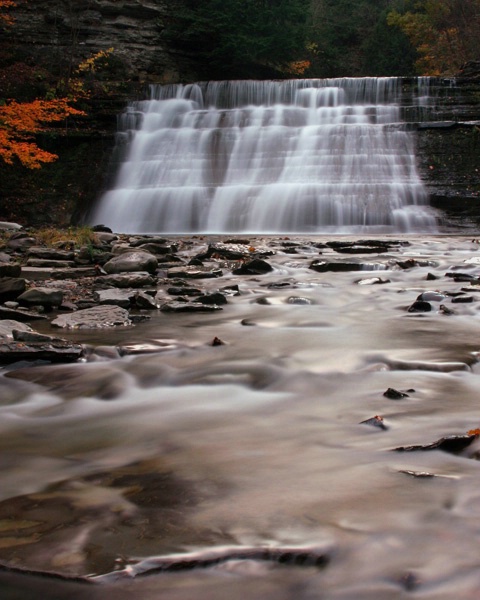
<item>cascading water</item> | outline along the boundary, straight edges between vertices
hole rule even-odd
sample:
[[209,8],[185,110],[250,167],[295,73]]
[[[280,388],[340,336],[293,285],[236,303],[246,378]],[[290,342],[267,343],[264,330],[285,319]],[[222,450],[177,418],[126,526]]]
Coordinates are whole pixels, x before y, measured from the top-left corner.
[[185,85],[152,86],[150,100],[133,103],[121,118],[120,137],[127,141],[125,160],[121,163],[114,188],[103,196],[91,220],[108,224],[116,231],[139,233],[163,232],[176,233],[202,232],[207,233],[305,233],[410,232],[435,230],[435,218],[428,207],[426,194],[416,169],[412,138],[401,118],[399,99],[401,80],[397,78],[347,78],[326,80],[254,81],[213,82]]

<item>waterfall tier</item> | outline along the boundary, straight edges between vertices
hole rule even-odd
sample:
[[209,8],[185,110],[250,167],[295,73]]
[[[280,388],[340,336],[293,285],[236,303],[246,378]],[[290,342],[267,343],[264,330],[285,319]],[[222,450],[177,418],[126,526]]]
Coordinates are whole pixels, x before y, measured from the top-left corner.
[[[416,169],[412,137],[402,119],[400,103],[401,80],[397,78],[347,78],[324,80],[210,82],[185,85],[153,86],[150,99],[132,104],[120,119],[119,142],[125,145],[114,188],[103,196],[93,217],[94,222],[104,222],[117,231],[136,233],[236,233],[304,233],[411,232],[435,229],[435,219],[427,206],[427,196]],[[419,83],[418,104],[424,105],[424,80]]]

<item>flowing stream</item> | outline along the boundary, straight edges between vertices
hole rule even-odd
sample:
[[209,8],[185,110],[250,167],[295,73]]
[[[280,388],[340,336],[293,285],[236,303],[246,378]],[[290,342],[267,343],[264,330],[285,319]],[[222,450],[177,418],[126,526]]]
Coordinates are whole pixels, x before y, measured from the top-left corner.
[[[306,233],[411,232],[435,231],[435,217],[428,207],[428,199],[416,169],[413,141],[404,121],[402,80],[398,78],[344,78],[325,80],[260,81],[231,81],[178,85],[152,86],[150,99],[132,104],[121,118],[117,153],[121,156],[114,186],[101,199],[91,219],[92,223],[106,223],[116,231],[181,233],[190,232]],[[420,78],[411,98],[407,100],[410,116],[425,108],[428,97],[428,80]]]
[[[308,267],[315,257],[338,263],[353,260],[319,244],[334,238],[279,237],[249,238],[249,244],[276,252],[268,259],[274,271],[260,276],[233,276],[227,268],[221,278],[202,282],[210,291],[238,283],[239,290],[217,314],[154,314],[149,322],[102,332],[72,331],[63,335],[93,346],[88,361],[72,365],[18,364],[2,369],[0,415],[0,562],[11,566],[74,576],[98,576],[126,568],[125,580],[99,579],[90,585],[0,571],[1,599],[30,598],[181,600],[242,599],[281,600],[383,600],[415,597],[431,600],[479,598],[480,503],[478,442],[456,455],[442,450],[393,452],[394,447],[431,443],[445,436],[461,435],[480,426],[479,401],[480,299],[475,281],[480,275],[479,241],[458,237],[404,237],[385,253],[355,258],[366,264],[363,271],[316,272]],[[208,551],[224,552],[227,547],[248,554],[248,548],[290,549],[284,563],[242,556],[181,571],[128,579],[136,564],[155,566],[156,557]],[[206,248],[207,239],[180,237],[176,240],[185,259]],[[430,312],[407,311],[423,291],[431,304]],[[381,415],[386,429],[360,422]],[[329,558],[321,567],[310,560],[313,551]],[[383,395],[389,387],[407,394],[396,400]],[[216,336],[224,345],[211,345]]]

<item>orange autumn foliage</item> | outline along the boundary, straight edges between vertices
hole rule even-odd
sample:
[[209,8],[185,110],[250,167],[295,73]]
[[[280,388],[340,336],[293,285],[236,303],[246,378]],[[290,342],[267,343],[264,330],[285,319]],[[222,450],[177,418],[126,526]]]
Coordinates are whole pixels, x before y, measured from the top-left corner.
[[15,157],[19,160],[23,166],[32,169],[40,168],[42,163],[52,162],[58,158],[55,154],[40,149],[32,139],[35,134],[45,129],[46,124],[61,121],[71,115],[81,115],[85,113],[70,106],[67,99],[55,99],[53,100],[36,100],[26,103],[11,101],[0,107],[0,159],[9,164],[13,164]]
[[2,12],[5,9],[11,8],[15,6],[16,4],[14,0],[0,0],[0,23],[2,22],[7,25],[12,25],[13,21],[12,17]]

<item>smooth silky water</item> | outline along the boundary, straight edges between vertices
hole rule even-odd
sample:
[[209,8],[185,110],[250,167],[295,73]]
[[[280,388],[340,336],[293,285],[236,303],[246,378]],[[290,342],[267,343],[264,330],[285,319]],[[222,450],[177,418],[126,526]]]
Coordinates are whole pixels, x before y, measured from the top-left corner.
[[[93,344],[95,349],[87,363],[63,366],[18,364],[3,370],[0,428],[1,467],[0,560],[11,565],[72,575],[102,574],[144,558],[226,546],[323,548],[331,560],[325,568],[233,560],[214,567],[87,587],[67,584],[62,597],[88,598],[203,599],[217,598],[306,599],[383,599],[415,596],[431,599],[478,598],[480,575],[478,567],[480,496],[475,446],[460,457],[439,451],[408,453],[391,452],[397,446],[432,442],[445,435],[462,434],[479,426],[480,369],[477,364],[480,327],[479,303],[453,304],[450,297],[433,303],[431,313],[415,314],[406,310],[423,290],[459,291],[464,285],[444,276],[453,267],[479,275],[478,244],[466,238],[424,236],[403,238],[411,243],[367,260],[387,267],[381,271],[317,273],[307,267],[319,253],[314,243],[334,238],[289,238],[300,244],[295,255],[287,254],[280,238],[250,238],[257,249],[267,244],[277,252],[269,260],[275,271],[258,277],[234,277],[227,272],[221,279],[202,283],[212,290],[237,282],[241,291],[216,315],[174,315],[156,312],[148,323],[99,333],[67,332],[65,336]],[[386,431],[359,423],[381,414],[390,428]],[[388,387],[408,391],[410,397],[395,401],[382,396]],[[184,256],[206,249],[208,240],[196,237]],[[376,275],[391,282],[377,285],[359,285],[357,280]],[[22,576],[19,582],[34,594],[41,582]],[[423,266],[402,270],[395,261],[418,260]],[[134,354],[111,359],[113,347],[122,346]],[[66,583],[50,581],[48,591],[61,593]],[[416,478],[401,471],[429,472],[437,477]],[[342,259],[332,250],[323,250],[325,259]],[[440,302],[455,310],[455,315],[442,314]],[[435,282],[425,279],[428,272],[440,277]],[[211,346],[214,336],[226,345]]]
[[[264,81],[230,81],[180,85],[152,86],[150,99],[132,104],[121,118],[118,151],[120,162],[114,185],[102,198],[91,218],[92,223],[108,223],[115,231],[180,233],[189,232],[307,233],[408,232],[422,232],[435,230],[435,217],[428,207],[427,196],[417,172],[412,138],[404,120],[404,114],[425,116],[428,87],[425,78],[419,79],[409,98],[403,98],[402,78],[345,78],[321,80]],[[407,103],[410,111],[402,111],[401,102]]]

